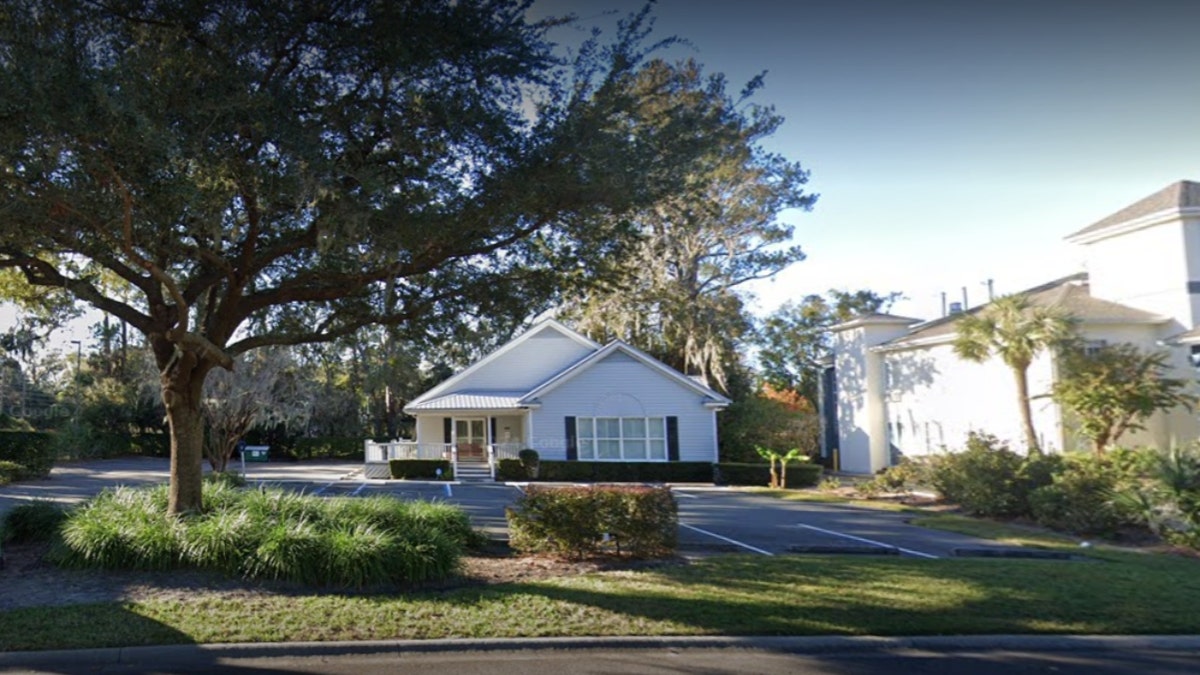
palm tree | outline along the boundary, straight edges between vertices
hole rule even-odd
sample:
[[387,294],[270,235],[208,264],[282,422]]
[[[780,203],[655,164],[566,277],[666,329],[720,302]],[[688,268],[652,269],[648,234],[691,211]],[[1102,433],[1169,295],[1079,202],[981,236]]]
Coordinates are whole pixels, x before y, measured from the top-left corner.
[[1028,385],[1028,368],[1038,353],[1068,343],[1074,336],[1074,320],[1055,307],[1031,304],[1026,295],[1011,295],[998,298],[977,314],[965,316],[958,321],[954,350],[959,357],[979,364],[996,355],[1012,369],[1016,381],[1019,409],[1027,447],[1030,454],[1041,454],[1041,449],[1033,426]]

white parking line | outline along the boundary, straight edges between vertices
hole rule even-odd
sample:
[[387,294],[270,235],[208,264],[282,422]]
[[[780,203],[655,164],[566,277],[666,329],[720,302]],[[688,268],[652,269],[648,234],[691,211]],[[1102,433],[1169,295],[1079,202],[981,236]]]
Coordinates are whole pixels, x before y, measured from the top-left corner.
[[352,492],[350,496],[357,496],[367,487],[368,483],[364,480],[359,486],[359,487]]
[[683,523],[679,523],[680,526],[727,542],[757,553],[768,556],[773,556],[774,554],[770,552],[735,540],[706,530]]
[[327,489],[335,484],[338,481],[333,481],[315,490],[311,495],[318,496],[321,494]]
[[700,498],[696,495],[687,494],[676,490],[672,490],[672,493],[677,497],[692,499],[697,499]]
[[827,534],[877,546],[894,549],[907,554],[928,559],[937,559],[938,556],[917,551],[873,540],[855,536],[805,524],[798,524],[799,527]]

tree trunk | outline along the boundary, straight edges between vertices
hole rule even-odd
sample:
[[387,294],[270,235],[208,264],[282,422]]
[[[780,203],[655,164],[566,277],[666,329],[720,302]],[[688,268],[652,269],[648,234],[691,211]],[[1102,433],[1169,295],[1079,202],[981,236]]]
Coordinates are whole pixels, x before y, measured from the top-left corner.
[[1027,369],[1021,368],[1013,368],[1018,394],[1018,402],[1023,431],[1025,438],[1028,455],[1042,455],[1032,420],[1032,415],[1028,390]]
[[171,444],[170,480],[168,496],[168,515],[176,515],[202,511],[202,483],[204,452],[203,419],[200,406],[204,377],[208,369],[191,353],[181,352],[166,365],[161,375],[163,401],[166,407]]

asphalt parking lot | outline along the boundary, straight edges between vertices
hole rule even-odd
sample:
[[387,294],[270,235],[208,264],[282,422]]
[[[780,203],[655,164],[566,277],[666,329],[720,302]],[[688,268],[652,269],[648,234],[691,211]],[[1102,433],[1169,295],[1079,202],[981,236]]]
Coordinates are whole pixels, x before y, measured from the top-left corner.
[[[896,555],[924,559],[948,558],[967,550],[1002,549],[990,541],[909,525],[905,514],[837,504],[784,501],[733,489],[686,485],[672,489],[679,505],[681,554],[698,556],[733,552],[763,555],[808,554]],[[252,484],[272,486],[330,497],[359,497],[386,495],[401,499],[446,500],[463,506],[474,524],[493,538],[507,538],[505,509],[519,497],[521,486],[498,484],[469,484],[363,479],[357,472],[362,464],[341,462],[247,464],[247,478]],[[18,503],[32,499],[50,499],[67,503],[76,502],[113,485],[149,485],[167,481],[167,460],[136,458],[75,463],[56,467],[50,479],[18,483],[0,488],[0,514]]]

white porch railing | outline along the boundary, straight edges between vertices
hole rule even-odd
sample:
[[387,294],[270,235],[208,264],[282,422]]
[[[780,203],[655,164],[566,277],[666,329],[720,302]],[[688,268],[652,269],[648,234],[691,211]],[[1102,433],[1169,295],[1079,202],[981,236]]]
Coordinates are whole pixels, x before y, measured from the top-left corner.
[[517,459],[519,451],[523,446],[518,443],[498,443],[487,446],[487,457],[490,473],[493,480],[496,478],[499,461],[503,459]]

